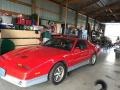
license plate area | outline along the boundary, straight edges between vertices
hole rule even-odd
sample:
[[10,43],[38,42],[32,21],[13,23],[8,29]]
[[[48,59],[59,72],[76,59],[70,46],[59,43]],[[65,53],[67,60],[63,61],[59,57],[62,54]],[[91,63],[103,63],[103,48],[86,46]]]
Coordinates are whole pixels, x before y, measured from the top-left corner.
[[5,76],[5,70],[2,68],[0,68],[0,77]]

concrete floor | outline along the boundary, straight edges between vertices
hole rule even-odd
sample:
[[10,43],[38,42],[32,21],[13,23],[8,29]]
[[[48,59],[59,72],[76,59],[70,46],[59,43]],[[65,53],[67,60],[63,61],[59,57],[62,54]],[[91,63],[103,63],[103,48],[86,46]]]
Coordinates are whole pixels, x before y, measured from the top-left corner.
[[[101,79],[105,81],[108,85],[108,90],[120,90],[120,60],[115,59],[115,57],[113,49],[107,51],[103,50],[105,51],[103,52],[99,55],[98,60],[95,66],[90,66],[90,65],[82,67],[76,70],[72,71],[68,77],[67,76],[66,80],[59,85],[56,86],[48,82],[43,83],[41,84],[35,85],[31,87],[27,88],[21,88],[9,83],[5,81],[0,79],[0,90],[98,90],[98,87],[95,87],[94,84],[96,80]],[[99,87],[100,89],[100,86]]]

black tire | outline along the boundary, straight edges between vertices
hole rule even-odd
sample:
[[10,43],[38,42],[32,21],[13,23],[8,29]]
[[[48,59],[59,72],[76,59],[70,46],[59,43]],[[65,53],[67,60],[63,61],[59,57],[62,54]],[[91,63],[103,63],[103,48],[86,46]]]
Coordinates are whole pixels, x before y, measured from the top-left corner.
[[[50,72],[48,77],[49,81],[53,83],[55,85],[57,85],[61,83],[65,78],[67,74],[66,66],[62,63],[60,62],[56,64],[55,64],[51,71]],[[55,77],[55,75],[58,70],[58,68],[62,68],[61,71],[63,68],[64,72],[63,70],[64,73],[61,74],[61,76],[60,80],[56,81],[58,80],[55,80],[57,76],[57,74]]]
[[90,60],[90,65],[95,65],[95,64],[97,60],[97,55],[95,54],[93,54]]

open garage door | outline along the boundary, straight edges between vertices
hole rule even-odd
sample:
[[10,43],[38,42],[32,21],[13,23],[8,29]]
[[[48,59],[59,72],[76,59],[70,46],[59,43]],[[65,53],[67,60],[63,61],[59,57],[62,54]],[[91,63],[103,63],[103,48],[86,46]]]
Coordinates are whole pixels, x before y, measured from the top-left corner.
[[105,36],[109,37],[112,41],[114,44],[119,36],[120,38],[120,23],[106,23],[105,34]]

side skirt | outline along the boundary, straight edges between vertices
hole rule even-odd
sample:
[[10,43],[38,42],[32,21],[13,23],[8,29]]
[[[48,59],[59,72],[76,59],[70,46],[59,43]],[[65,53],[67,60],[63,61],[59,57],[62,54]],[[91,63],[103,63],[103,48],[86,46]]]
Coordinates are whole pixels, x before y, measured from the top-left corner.
[[69,72],[78,68],[86,65],[89,64],[89,60],[91,59],[89,59],[83,62],[81,62],[75,65],[68,68],[68,72]]

